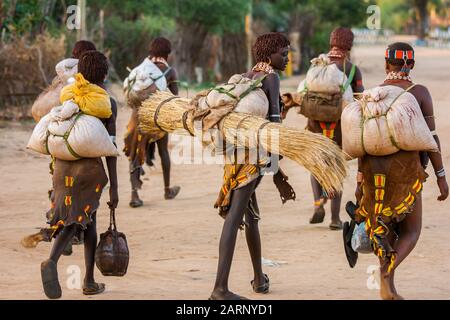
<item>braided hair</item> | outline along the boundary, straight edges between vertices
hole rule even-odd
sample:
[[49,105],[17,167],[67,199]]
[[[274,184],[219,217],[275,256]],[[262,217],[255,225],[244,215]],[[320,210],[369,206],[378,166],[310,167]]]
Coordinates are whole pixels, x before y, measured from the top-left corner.
[[253,46],[253,54],[255,58],[256,62],[267,62],[270,58],[271,54],[273,54],[277,52],[281,49],[290,45],[290,42],[286,36],[281,33],[276,32],[267,33],[262,35],[257,38],[255,43]]
[[89,41],[85,40],[79,40],[81,41],[77,41],[74,46],[72,52],[72,57],[76,59],[79,59],[82,54],[87,51],[94,50],[96,50],[95,44]]
[[78,71],[83,75],[85,79],[92,83],[102,83],[104,80],[108,72],[108,62],[106,56],[102,53],[98,51],[94,50],[90,50],[83,53],[79,59],[78,66]]
[[337,27],[339,28],[334,29],[330,35],[330,47],[336,47],[346,51],[350,51],[353,45],[354,35],[351,29],[343,27]]
[[163,37],[157,37],[151,42],[149,50],[150,56],[155,57],[161,57],[166,59],[166,61],[168,57],[171,52],[171,42],[167,39]]

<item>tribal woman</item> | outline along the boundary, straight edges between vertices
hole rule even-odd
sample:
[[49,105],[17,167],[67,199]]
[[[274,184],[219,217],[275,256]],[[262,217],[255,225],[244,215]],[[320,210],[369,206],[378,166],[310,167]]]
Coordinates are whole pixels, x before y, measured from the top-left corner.
[[[224,182],[215,205],[219,210],[220,215],[225,218],[219,245],[219,257],[216,281],[210,299],[215,300],[240,300],[245,298],[230,291],[228,287],[228,282],[236,241],[237,233],[244,219],[246,239],[250,254],[254,273],[254,277],[251,283],[254,293],[267,293],[269,289],[269,277],[262,272],[261,253],[261,243],[258,222],[260,218],[255,191],[262,178],[262,170],[266,164],[259,163],[253,164],[247,163],[241,164],[233,163],[224,165]],[[257,38],[253,48],[254,55],[257,62],[251,71],[247,72],[244,76],[254,80],[265,76],[262,82],[262,88],[268,99],[269,105],[268,120],[272,122],[281,122],[280,81],[277,71],[284,71],[288,62],[289,40],[280,33],[267,33]]]
[[[130,207],[139,207],[143,205],[143,201],[139,197],[138,191],[142,186],[141,175],[145,174],[142,166],[145,160],[148,165],[152,166],[154,157],[155,143],[158,147],[158,150],[161,160],[164,182],[164,196],[166,200],[172,199],[176,197],[180,190],[179,186],[170,187],[170,173],[171,165],[168,147],[169,136],[166,134],[155,142],[150,142],[152,139],[151,135],[141,133],[138,129],[138,117],[136,108],[133,108],[131,117],[127,127],[127,133],[125,139],[125,146],[124,151],[130,162],[130,178],[132,190],[131,196]],[[150,54],[149,58],[163,73],[167,80],[168,88],[174,95],[178,95],[177,75],[175,69],[167,64],[168,57],[171,52],[171,44],[169,40],[160,36],[152,41],[149,52]]]
[[[27,248],[33,248],[37,246],[39,242],[43,241],[46,242],[51,242],[52,236],[54,229],[46,227],[48,228],[41,228],[39,232],[25,237],[22,241],[22,245]],[[94,43],[86,40],[81,40],[76,42],[73,48],[71,57],[75,59],[79,59],[84,52],[92,50],[96,50]],[[79,232],[74,236],[73,243],[78,244],[82,243],[83,233]],[[72,243],[68,243],[68,244],[64,251],[63,250],[63,255],[70,255],[72,252]],[[49,190],[48,194],[52,207],[53,205],[53,190]],[[52,176],[53,172],[54,161],[52,160],[50,164],[50,173]],[[46,212],[47,219],[52,210],[51,209]]]
[[[56,299],[62,296],[61,287],[58,280],[57,263],[63,251],[76,233],[80,231],[84,231],[84,251],[86,271],[83,286],[83,294],[88,295],[99,294],[105,290],[105,285],[101,283],[96,283],[94,279],[95,252],[97,244],[96,215],[102,191],[108,181],[101,158],[85,158],[74,161],[55,160],[53,179],[54,207],[50,215],[50,222],[54,229],[52,235],[55,239],[49,258],[41,264],[41,272],[43,288],[47,298]],[[103,88],[103,83],[107,75],[108,69],[107,59],[102,53],[93,50],[84,52],[79,59],[78,68],[79,73],[89,82]],[[117,180],[116,157],[106,157],[106,161],[110,185],[109,192],[110,200],[107,204],[112,208],[116,208],[118,203],[118,189]],[[106,119],[101,119],[113,141],[115,140],[117,107],[114,102],[111,106],[111,116]]]
[[[350,50],[352,49],[354,36],[353,32],[349,28],[338,27],[330,34],[330,49],[328,56],[336,65],[341,71],[346,73],[347,77],[352,77],[351,86],[354,93],[359,93],[363,91],[362,75],[358,67],[350,62]],[[322,134],[328,137],[334,141],[340,146],[342,145],[342,137],[340,121],[336,122],[318,122],[308,118],[307,129],[313,132]],[[327,200],[327,195],[324,194],[322,188],[315,178],[311,174],[311,181],[314,199],[314,213],[310,220],[310,224],[322,223],[325,216],[325,212],[324,205]],[[331,222],[329,226],[331,230],[337,230],[342,229],[342,223],[340,219],[340,210],[342,194],[337,194],[331,201]]]
[[[375,253],[379,257],[380,267],[380,294],[382,299],[389,300],[404,299],[397,293],[394,283],[394,277],[396,269],[413,250],[420,236],[422,224],[422,199],[421,192],[427,175],[424,170],[429,158],[435,172],[440,193],[437,200],[444,201],[448,196],[449,191],[442,159],[440,152],[419,153],[418,151],[400,151],[394,154],[386,156],[374,156],[366,155],[359,159],[358,182],[356,196],[359,204],[356,209],[354,217],[357,223],[364,222]],[[414,50],[409,44],[397,42],[388,46],[385,57],[385,68],[387,76],[381,86],[396,86],[408,91],[416,98],[426,122],[440,149],[439,139],[436,133],[432,99],[428,90],[425,86],[413,83],[410,72],[415,66]]]

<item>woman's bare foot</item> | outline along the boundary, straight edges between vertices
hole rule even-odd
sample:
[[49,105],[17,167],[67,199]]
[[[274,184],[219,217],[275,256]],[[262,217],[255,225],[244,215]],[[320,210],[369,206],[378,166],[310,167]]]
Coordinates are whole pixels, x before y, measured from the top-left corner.
[[224,291],[219,289],[215,289],[209,298],[209,300],[249,300],[249,299],[242,296],[240,296],[230,291]]
[[383,270],[383,268],[380,268],[380,295],[383,300],[404,300],[404,298],[398,294],[395,288],[393,280],[393,273],[389,274],[388,275],[387,270]]

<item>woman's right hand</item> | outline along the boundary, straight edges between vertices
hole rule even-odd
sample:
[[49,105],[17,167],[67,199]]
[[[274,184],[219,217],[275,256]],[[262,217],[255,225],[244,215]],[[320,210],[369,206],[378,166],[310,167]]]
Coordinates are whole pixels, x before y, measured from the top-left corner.
[[116,187],[111,186],[109,190],[110,196],[110,200],[108,203],[108,205],[110,209],[114,209],[118,207],[117,206],[119,201],[118,193],[118,189],[116,185]]
[[440,192],[440,194],[438,198],[436,199],[439,201],[445,201],[449,194],[449,187],[447,182],[445,176],[443,177],[439,177],[437,178],[437,182]]

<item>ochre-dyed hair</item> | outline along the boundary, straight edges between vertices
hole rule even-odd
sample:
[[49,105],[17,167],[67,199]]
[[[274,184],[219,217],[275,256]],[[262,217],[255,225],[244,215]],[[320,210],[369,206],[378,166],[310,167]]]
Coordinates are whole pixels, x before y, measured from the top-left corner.
[[335,29],[334,29],[330,35],[330,47],[337,47],[344,50],[349,51],[350,51],[353,45],[354,35],[351,29],[343,27],[339,27]]
[[79,59],[78,66],[78,71],[83,75],[85,79],[92,83],[102,83],[104,80],[108,72],[108,62],[106,56],[100,52],[95,50],[91,50],[83,53]]
[[74,46],[72,52],[72,57],[76,59],[79,59],[82,54],[87,51],[94,50],[96,50],[95,44],[91,42],[86,40],[79,40],[81,41],[77,41]]
[[[400,42],[395,42],[397,43],[390,44],[387,49],[388,50],[396,50],[409,51],[413,51],[414,53],[414,50],[412,46],[406,43]],[[393,57],[389,58],[385,58],[385,59],[390,65],[397,66],[402,66],[405,64],[405,60],[401,59],[396,59]],[[413,64],[415,60],[413,59],[407,59],[406,63],[409,65]]]
[[167,59],[169,55],[171,52],[171,42],[167,39],[163,37],[158,37],[153,40],[150,45],[149,52],[152,57],[161,57]]
[[257,62],[267,62],[272,54],[277,52],[281,49],[290,45],[290,42],[286,36],[281,33],[275,32],[264,34],[258,37],[253,47],[253,54]]

